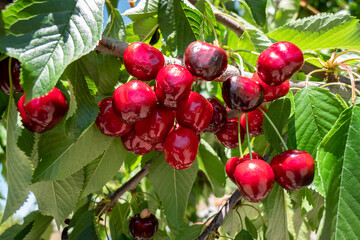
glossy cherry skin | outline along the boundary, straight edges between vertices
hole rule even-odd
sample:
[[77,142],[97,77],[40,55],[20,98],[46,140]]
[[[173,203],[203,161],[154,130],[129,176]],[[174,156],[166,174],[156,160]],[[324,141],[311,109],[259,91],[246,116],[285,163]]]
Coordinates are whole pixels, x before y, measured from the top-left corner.
[[255,72],[252,77],[252,80],[256,81],[263,87],[264,91],[264,97],[263,102],[270,102],[274,100],[284,96],[288,93],[290,88],[290,84],[289,80],[287,80],[281,84],[279,85],[273,86],[269,85],[262,81],[256,72]]
[[[216,133],[217,140],[218,139],[221,143],[221,144],[228,148],[236,148],[239,146],[238,137],[238,123],[237,119],[231,119],[226,122]],[[245,132],[241,125],[240,126],[241,142],[243,142],[244,138]]]
[[216,98],[213,97],[213,98],[206,99],[209,101],[213,108],[213,116],[209,124],[204,131],[205,132],[209,132],[216,133],[227,121],[227,112],[225,108],[221,102]]
[[259,77],[266,83],[273,86],[282,84],[282,83],[290,78],[294,74],[299,71],[304,63],[304,58],[301,50],[295,45],[289,42],[277,42],[265,50],[260,54],[256,64]]
[[[235,183],[234,171],[238,164],[247,160],[251,160],[250,155],[249,153],[240,158],[241,157],[233,157],[229,159],[228,160],[225,166],[226,174],[227,172],[228,177]],[[252,153],[252,159],[259,159],[263,160],[263,159],[260,155],[256,153]]]
[[166,66],[160,70],[156,78],[155,90],[156,96],[160,104],[170,109],[175,110],[183,106],[186,102],[190,94],[193,82],[193,78],[190,72],[185,68],[179,65],[173,64]]
[[164,150],[163,142],[161,142],[157,143],[154,147],[154,151],[161,152],[165,151]]
[[208,126],[213,116],[213,108],[210,102],[206,100],[203,96],[196,92],[191,92],[189,97],[185,105],[179,109],[176,113],[176,117],[177,121],[181,126],[190,128],[199,134]]
[[[251,137],[255,137],[259,135],[263,134],[263,122],[264,116],[260,110],[258,109],[256,109],[252,111],[247,113],[248,119],[249,136]],[[246,132],[246,118],[245,114],[242,114],[240,118],[240,122],[241,126],[245,129]],[[268,111],[263,107],[259,107],[265,112]]]
[[154,144],[146,141],[142,139],[136,134],[135,130],[133,130],[128,133],[128,134],[121,136],[122,141],[124,146],[126,150],[133,153],[137,155],[142,155],[146,154],[150,152],[154,149]]
[[19,112],[22,119],[23,126],[32,132],[41,133],[45,131],[46,131],[46,127],[39,125],[33,122],[28,118],[24,107],[25,99],[25,95],[19,99],[19,100],[17,104],[18,112]]
[[[10,94],[9,70],[8,68],[9,66],[9,58],[6,58],[0,62],[0,89],[4,92],[8,94]],[[13,86],[13,88],[15,92],[19,93],[23,92],[23,88],[20,84],[20,74],[21,64],[18,60],[13,58],[11,62],[11,74]]]
[[146,43],[140,42],[136,42],[129,45],[125,50],[123,58],[125,67],[128,73],[133,76],[140,80],[147,81],[154,79],[159,71],[164,66],[165,62],[163,54],[157,49]]
[[264,93],[263,89],[260,84],[246,77],[238,76],[233,75],[229,77],[223,84],[222,89],[222,95],[225,102],[230,109],[239,110],[237,111],[247,112],[252,111],[259,107],[263,100]]
[[312,183],[314,176],[314,161],[311,155],[305,151],[299,150],[288,150],[278,155],[277,155],[272,159],[270,164],[275,174],[275,178],[278,183],[284,188],[291,191],[300,189],[306,187]]
[[139,240],[146,239],[150,239],[154,236],[158,229],[158,221],[154,215],[152,214],[146,218],[142,218],[141,219],[140,214],[136,214],[135,216],[130,219],[129,228],[131,234],[135,239]]
[[159,105],[155,109],[150,115],[149,117],[141,121],[135,122],[135,130],[137,135],[145,141],[155,143],[162,142],[168,134],[172,127],[173,127],[174,123],[175,116],[173,111],[165,108]]
[[[25,127],[30,127],[29,130],[36,132],[43,132],[51,129],[57,125],[63,118],[67,112],[69,107],[65,96],[58,88],[53,88],[50,92],[45,95],[41,97],[30,100],[26,105],[24,105],[26,96],[24,95],[19,99],[18,103],[18,107],[20,114],[25,115],[20,111],[24,110],[26,116],[23,121]],[[36,124],[39,127],[35,127]]]
[[117,137],[122,136],[128,133],[132,130],[133,126],[132,124],[127,124],[121,121],[115,114],[113,110],[112,103],[112,99],[113,98],[109,97],[104,99],[98,104],[100,109],[100,110],[96,119],[95,122],[100,131],[105,135],[113,137]]
[[211,44],[199,41],[195,41],[190,44],[186,49],[184,55],[184,63],[186,67],[194,76],[199,77],[206,80],[212,80],[220,76],[226,69],[228,62],[227,55],[225,51],[219,47],[215,46]]
[[165,139],[163,144],[164,148],[164,154],[165,158],[169,165],[175,169],[185,169],[190,167],[195,160],[197,155],[198,148],[200,140],[199,136],[192,130],[185,127],[181,127],[172,131]]
[[156,107],[156,96],[154,92],[149,85],[143,82],[136,80],[124,84],[118,87],[115,91],[113,95],[113,109],[117,117],[125,123],[130,124],[147,118]]
[[270,165],[265,161],[258,159],[253,159],[251,160],[247,160],[237,165],[234,172],[235,182],[243,196],[247,200],[251,202],[257,202],[261,201],[270,193],[272,186],[274,182],[274,173]]

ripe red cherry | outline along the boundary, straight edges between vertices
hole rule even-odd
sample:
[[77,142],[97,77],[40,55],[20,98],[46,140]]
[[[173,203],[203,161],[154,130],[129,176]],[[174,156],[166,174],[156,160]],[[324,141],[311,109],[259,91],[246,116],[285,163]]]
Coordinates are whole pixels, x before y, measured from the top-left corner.
[[118,87],[115,91],[113,95],[113,109],[116,115],[125,123],[130,124],[143,119],[147,118],[156,107],[156,96],[153,90],[146,83],[139,81],[135,80],[124,84]]
[[252,80],[256,81],[263,87],[264,91],[264,97],[263,101],[266,102],[270,102],[276,99],[284,96],[288,93],[290,88],[290,84],[289,80],[287,80],[281,84],[279,85],[273,86],[269,85],[262,81],[258,75],[259,74],[255,72],[252,77]]
[[282,84],[282,83],[290,78],[294,74],[301,69],[302,65],[304,64],[304,60],[302,52],[297,46],[289,42],[277,42],[262,52],[259,57],[256,64],[259,77],[266,83],[273,86]]
[[171,110],[166,109],[161,106],[157,105],[155,109],[150,115],[149,117],[141,121],[135,122],[135,130],[137,135],[144,140],[148,142],[158,143],[163,141],[173,126],[175,117],[174,112]]
[[225,70],[227,66],[228,61],[226,52],[221,48],[208,43],[203,42],[199,41],[195,41],[190,44],[186,49],[184,55],[184,63],[186,67],[194,76],[202,78],[206,80],[212,80],[220,76]]
[[175,110],[183,106],[186,102],[190,94],[193,82],[193,78],[190,72],[185,68],[180,65],[172,64],[166,66],[160,70],[156,78],[156,82],[155,89],[156,96],[160,104],[170,109]]
[[[249,153],[245,155],[242,158],[238,157],[233,157],[229,159],[228,160],[225,166],[225,169],[228,176],[231,180],[235,183],[234,171],[238,164],[247,160],[250,160],[250,155]],[[260,155],[256,153],[252,153],[252,159],[259,159],[263,160],[263,159]]]
[[140,214],[136,214],[135,216],[130,219],[129,228],[131,234],[134,238],[139,240],[146,239],[150,239],[154,236],[158,229],[158,221],[156,217],[152,214],[150,212],[148,209],[144,209]]
[[65,96],[58,88],[53,88],[50,92],[43,96],[42,97],[33,99],[24,106],[26,96],[24,95],[19,99],[18,104],[18,109],[23,119],[23,125],[31,131],[40,133],[51,129],[57,125],[60,122],[67,112],[69,107]]
[[[6,58],[0,62],[0,89],[4,92],[8,94],[10,94],[9,72],[9,58]],[[14,92],[20,93],[23,92],[23,88],[20,84],[20,70],[21,66],[20,62],[16,59],[13,58],[11,61],[11,74]]]
[[179,109],[176,113],[176,118],[179,124],[184,127],[187,127],[193,130],[197,133],[201,133],[209,124],[213,116],[213,108],[210,102],[206,100],[203,96],[196,92],[191,92],[189,97],[185,105]]
[[147,81],[154,79],[159,71],[164,66],[165,62],[163,54],[157,49],[146,43],[140,42],[136,42],[129,45],[125,50],[123,58],[125,67],[128,73],[133,76],[140,80]]
[[95,122],[100,131],[104,134],[108,136],[114,137],[118,137],[126,134],[132,130],[133,126],[132,124],[127,124],[121,121],[115,114],[113,110],[112,103],[112,99],[113,98],[109,97],[104,99],[98,104],[100,109],[100,110],[96,119]]
[[[263,134],[263,126],[262,128],[264,116],[260,110],[258,109],[256,109],[252,111],[247,113],[248,117],[248,121],[249,135],[250,137],[254,137]],[[245,129],[246,132],[246,118],[245,114],[242,114],[240,118],[240,122],[241,126]],[[265,112],[266,112],[266,109],[263,107],[260,108]]]
[[311,155],[305,151],[299,150],[288,150],[276,156],[271,160],[271,166],[275,174],[275,178],[278,183],[284,188],[291,191],[300,189],[306,187],[312,183],[314,176],[314,161]]
[[164,151],[163,142],[161,142],[157,143],[154,147],[154,151],[161,152],[163,152]]
[[265,161],[258,159],[251,159],[243,162],[237,165],[234,172],[235,181],[240,191],[245,199],[251,202],[258,202],[263,200],[270,192],[272,186],[274,182],[274,173],[270,165]]
[[133,130],[128,133],[128,134],[121,136],[122,141],[124,146],[126,150],[133,153],[137,155],[142,155],[146,154],[150,152],[154,149],[154,144],[146,141],[142,139],[136,134],[135,130]]
[[227,112],[225,108],[221,102],[216,98],[213,97],[213,98],[206,99],[209,101],[213,108],[213,116],[209,124],[205,130],[203,131],[206,132],[210,132],[214,133],[218,131],[227,121]]
[[259,107],[263,100],[264,92],[260,84],[246,77],[238,76],[231,76],[223,83],[222,90],[222,95],[224,100],[230,109],[238,110],[239,111],[248,112],[254,110]]
[[[238,123],[237,119],[231,119],[226,122],[219,131],[215,133],[217,138],[222,144],[223,145],[228,148],[236,148],[239,146],[238,137]],[[244,141],[245,130],[242,127],[240,124],[241,143],[242,142]]]
[[181,127],[172,131],[165,139],[163,144],[164,148],[164,155],[166,160],[170,166],[176,169],[185,169],[190,167],[195,160],[197,153],[200,140],[198,135],[192,130],[185,127]]

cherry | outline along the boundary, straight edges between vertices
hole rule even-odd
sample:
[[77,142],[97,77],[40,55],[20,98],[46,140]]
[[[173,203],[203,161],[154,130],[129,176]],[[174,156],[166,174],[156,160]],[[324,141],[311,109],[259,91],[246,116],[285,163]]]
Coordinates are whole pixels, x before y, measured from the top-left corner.
[[164,148],[164,155],[166,160],[170,166],[176,169],[185,169],[190,167],[195,160],[197,153],[200,140],[199,136],[192,130],[188,128],[184,127],[180,127],[180,128],[173,130],[165,139],[163,144]]
[[148,117],[156,106],[156,96],[153,90],[146,83],[139,81],[135,80],[124,84],[118,87],[115,91],[113,95],[113,109],[117,117],[125,123],[130,124]]
[[299,150],[288,150],[278,155],[277,155],[272,159],[270,164],[275,174],[275,178],[278,183],[284,188],[291,191],[300,189],[306,187],[312,183],[314,176],[314,161],[311,155],[305,151]]
[[264,92],[260,84],[246,77],[238,76],[234,75],[229,77],[223,84],[222,89],[222,95],[225,102],[229,108],[240,111],[247,112],[254,110],[259,107],[263,100]]
[[251,202],[258,202],[263,200],[270,192],[272,186],[274,182],[274,173],[270,165],[265,161],[258,159],[254,159],[250,160],[244,161],[237,165],[234,172],[235,182],[239,188],[240,191],[245,199]]
[[287,80],[281,84],[279,85],[273,86],[269,85],[262,81],[258,75],[259,74],[255,72],[252,77],[252,80],[256,81],[263,87],[264,91],[264,97],[263,101],[266,102],[270,102],[278,98],[285,96],[288,92],[290,88],[290,84],[289,80]]
[[153,144],[142,139],[136,134],[135,130],[133,130],[128,133],[128,134],[121,136],[122,141],[124,146],[126,150],[133,153],[137,155],[144,155],[150,152],[154,149],[154,144]]
[[185,105],[179,109],[176,113],[176,118],[179,124],[184,127],[187,127],[193,130],[197,133],[201,133],[209,124],[213,116],[213,108],[210,102],[206,100],[203,96],[196,92],[191,92],[189,97]]
[[146,239],[151,239],[156,233],[158,229],[158,221],[156,217],[152,214],[150,213],[149,209],[143,209],[140,214],[137,214],[130,219],[129,228],[131,234],[134,238],[139,240]]
[[[9,58],[7,58],[0,62],[0,88],[4,93],[10,94],[9,72]],[[11,74],[13,86],[13,88],[15,92],[19,93],[23,92],[23,88],[20,84],[20,75],[21,63],[16,59],[12,58],[11,63]]]
[[199,41],[195,41],[190,44],[186,49],[184,55],[184,63],[187,69],[195,76],[202,78],[206,80],[212,80],[220,76],[226,69],[228,62],[227,55],[225,51],[219,47],[211,44]]
[[[250,137],[254,137],[263,134],[263,126],[262,128],[264,116],[262,112],[258,109],[256,109],[252,111],[247,113],[248,117],[248,121],[249,135]],[[242,114],[240,118],[240,122],[241,126],[245,129],[246,132],[246,118],[245,114]],[[260,108],[265,112],[266,112],[266,109],[263,107]]]
[[163,54],[157,49],[146,43],[140,42],[136,42],[129,45],[125,50],[123,58],[125,67],[128,73],[133,76],[140,80],[147,81],[154,79],[161,68],[164,66],[165,62]]
[[180,65],[172,64],[166,66],[160,70],[156,78],[156,82],[155,89],[156,96],[160,104],[170,109],[175,110],[183,106],[186,102],[190,94],[193,82],[193,78],[190,72],[185,68]]
[[[237,119],[230,119],[232,120],[228,120],[216,133],[217,138],[222,144],[223,145],[228,148],[236,148],[239,146],[238,137],[238,123]],[[241,125],[240,126],[241,142],[245,141],[244,140],[245,131]]]
[[225,108],[221,102],[216,98],[212,97],[214,98],[208,98],[207,100],[209,101],[213,108],[213,116],[209,124],[205,130],[203,131],[206,132],[210,132],[214,133],[218,131],[227,121],[227,112]]
[[[225,166],[225,169],[228,176],[231,180],[235,183],[234,171],[238,164],[239,164],[247,160],[250,160],[250,153],[246,154],[242,157],[233,157],[229,159],[228,160]],[[254,159],[259,159],[263,160],[263,159],[260,155],[256,153],[252,153],[253,160]]]
[[301,50],[295,45],[289,42],[277,42],[265,50],[260,54],[256,64],[259,77],[266,83],[273,86],[282,84],[282,83],[290,78],[294,74],[299,71],[304,63],[304,58]]
[[175,120],[174,111],[166,109],[159,105],[158,104],[153,112],[151,112],[150,116],[143,120],[139,121],[135,123],[135,130],[137,135],[144,140],[148,142],[158,143],[163,141],[170,131],[174,124],[174,118]]
[[161,152],[165,151],[164,150],[163,142],[161,142],[157,143],[154,147],[154,151]]
[[26,96],[24,95],[19,99],[18,104],[18,110],[20,113],[24,126],[31,131],[40,133],[51,129],[57,125],[60,122],[67,112],[69,107],[65,96],[58,88],[53,88],[50,92],[45,95],[41,97],[30,100],[26,105],[24,105]]
[[100,110],[96,119],[95,122],[100,131],[105,135],[113,137],[118,137],[126,134],[132,130],[133,126],[132,124],[127,124],[121,121],[115,114],[113,110],[112,101],[112,99],[113,98],[109,97],[104,99],[98,104],[100,109]]

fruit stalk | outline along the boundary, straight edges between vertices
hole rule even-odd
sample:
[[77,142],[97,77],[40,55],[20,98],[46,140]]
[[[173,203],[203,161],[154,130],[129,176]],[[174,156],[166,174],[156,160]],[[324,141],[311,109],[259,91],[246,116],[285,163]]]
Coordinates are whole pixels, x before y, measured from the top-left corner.
[[249,132],[248,119],[248,113],[245,113],[246,125],[246,129],[247,139],[249,151],[250,159],[253,159],[251,145]]

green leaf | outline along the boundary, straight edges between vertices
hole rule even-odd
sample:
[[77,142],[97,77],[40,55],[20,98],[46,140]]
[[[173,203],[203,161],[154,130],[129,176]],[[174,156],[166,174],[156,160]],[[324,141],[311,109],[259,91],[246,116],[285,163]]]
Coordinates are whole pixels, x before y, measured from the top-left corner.
[[165,214],[168,220],[170,229],[176,234],[180,229],[180,227],[184,219],[185,210],[188,202],[190,191],[195,180],[197,173],[198,169],[198,165],[196,160],[190,168],[182,170],[176,170],[169,165],[163,157],[153,160],[151,167],[149,175],[148,175],[156,193],[159,197],[162,203],[164,208]]
[[221,231],[222,231],[230,235],[230,236],[234,236],[238,231],[241,226],[242,223],[240,221],[240,214],[238,214],[237,209],[232,209],[225,218],[221,226]]
[[24,82],[23,86],[25,90],[27,101],[46,94],[53,88],[68,64],[94,49],[100,39],[103,26],[103,8],[104,2],[101,0],[50,0],[46,1],[24,0],[18,0],[3,12],[0,22],[0,50],[8,55],[16,58],[20,60],[22,65],[22,70],[21,77]]
[[28,240],[41,239],[41,237],[43,234],[48,228],[50,226],[53,219],[52,217],[48,216],[41,215],[38,211],[37,214],[37,216],[35,217],[33,226],[30,231],[23,240]]
[[53,216],[55,219],[59,227],[72,211],[75,207],[79,197],[83,184],[84,176],[83,171],[80,171],[63,180],[49,181],[44,181],[36,183],[31,186],[31,191],[35,194],[39,208],[40,212],[44,215]]
[[259,0],[255,1],[249,0],[245,0],[245,1],[250,8],[255,21],[260,26],[264,26],[266,23],[266,9],[267,1],[265,0]]
[[158,6],[159,0],[142,0],[135,6],[137,7],[131,8],[129,9],[124,12],[123,15],[128,17],[134,22],[138,20],[145,19],[149,18],[158,13]]
[[158,22],[157,18],[150,18],[148,19],[144,19],[136,21],[133,25],[134,33],[137,35],[139,35],[140,39],[144,40],[144,41],[150,38],[157,28],[158,26]]
[[176,240],[184,240],[195,239],[200,235],[202,230],[204,226],[202,225],[193,225],[191,226],[187,226],[187,227],[182,229],[179,234],[176,238]]
[[198,153],[197,157],[199,161],[199,169],[203,171],[206,175],[211,185],[213,190],[216,197],[221,197],[224,195],[226,180],[225,168],[217,154],[214,150],[205,140],[201,139],[200,145],[199,146]]
[[106,136],[100,132],[95,124],[93,124],[82,133],[76,140],[70,139],[66,136],[61,125],[48,132],[41,134],[39,145],[39,159],[41,159],[35,171],[33,178],[34,181],[47,180],[58,180],[66,178],[82,168],[103,153],[111,143],[113,139]]
[[245,223],[247,231],[249,232],[254,239],[257,239],[257,230],[256,228],[250,219],[246,216],[245,219]]
[[253,240],[252,235],[251,237],[250,233],[243,229],[243,230],[240,231],[236,236],[234,240]]
[[8,107],[7,116],[6,127],[7,133],[6,139],[7,143],[6,148],[6,159],[7,175],[8,191],[6,205],[2,219],[2,223],[9,218],[23,203],[26,199],[28,195],[31,182],[31,177],[33,172],[30,160],[25,154],[17,145],[17,141],[21,129],[17,124],[18,118],[17,108],[13,100],[11,100]]
[[359,143],[360,135],[360,106],[356,105],[349,108],[342,112],[338,120],[335,125],[322,141],[319,147],[317,158],[319,172],[323,185],[325,193],[325,204],[326,208],[323,230],[320,239],[356,239],[360,234],[360,220],[359,216],[360,202],[360,192],[356,190],[360,188],[360,172],[356,169],[359,169],[360,153],[360,147]]
[[97,229],[96,231],[97,226],[95,217],[94,210],[89,210],[83,214],[77,222],[74,228],[69,237],[70,240],[81,240],[85,239],[90,240],[96,240],[100,239],[97,234]]
[[206,42],[212,43],[215,39],[214,33],[211,24],[216,27],[217,23],[213,12],[211,6],[208,2],[204,0],[201,0],[196,2],[195,7],[204,15],[203,18],[204,18],[201,24],[201,32],[203,33],[204,39],[202,39]]
[[297,13],[300,6],[300,0],[283,0],[278,3],[278,5],[277,10],[275,16],[275,23],[276,27],[279,27],[293,20],[295,20],[298,15]]
[[357,19],[349,15],[333,14],[323,13],[311,17],[299,19],[275,30],[267,35],[271,38],[277,41],[288,41],[294,43],[302,50],[316,50],[336,48],[353,49],[360,50],[360,26]]
[[114,15],[110,15],[108,21],[104,30],[104,34],[107,36],[120,41],[126,41],[126,28],[122,17],[118,9],[115,8],[113,14]]
[[265,212],[269,220],[266,233],[266,238],[269,240],[279,240],[277,239],[289,240],[289,236],[287,228],[287,218],[285,198],[284,193],[284,189],[275,182],[270,193],[263,201]]
[[82,196],[85,196],[95,191],[100,189],[117,173],[121,166],[126,155],[126,151],[123,146],[121,138],[114,138],[111,144],[106,148],[104,153],[99,157],[90,163],[84,168],[85,176],[85,182],[84,187],[82,192]]
[[[309,152],[313,157],[315,159],[317,148],[322,139],[331,129],[338,118],[338,117],[344,108],[339,100],[331,93],[327,90],[316,87],[309,87],[301,90],[296,94],[294,99],[295,105],[294,121],[290,121],[288,128],[290,148],[302,150]],[[313,183],[318,191],[322,192],[321,188],[322,188],[317,172],[317,168],[316,167],[315,179]]]
[[129,231],[128,226],[130,217],[129,217],[131,209],[130,205],[126,202],[122,204],[118,202],[117,202],[113,208],[112,209],[110,217],[110,230],[112,239],[116,239],[116,237],[121,235],[121,233],[128,233]]

